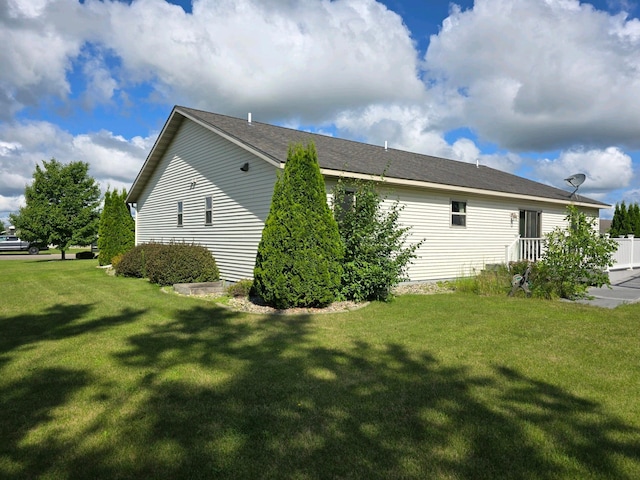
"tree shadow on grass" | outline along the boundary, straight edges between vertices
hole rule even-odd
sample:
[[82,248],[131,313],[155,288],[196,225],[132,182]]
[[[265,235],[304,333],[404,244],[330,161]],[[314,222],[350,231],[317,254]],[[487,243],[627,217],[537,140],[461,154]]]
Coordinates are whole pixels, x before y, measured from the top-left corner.
[[41,313],[21,315],[10,317],[0,318],[0,356],[28,344],[45,341],[52,341],[84,334],[90,332],[98,333],[103,330],[124,323],[133,321],[145,312],[142,310],[124,309],[116,315],[90,319],[85,319],[94,309],[94,304],[55,304]]
[[[98,417],[75,443],[67,446],[65,458],[57,467],[71,478],[376,478],[462,478],[466,479],[523,478],[632,478],[640,472],[640,431],[609,415],[596,403],[501,365],[483,377],[463,367],[443,365],[430,352],[413,352],[398,344],[373,344],[362,340],[331,346],[317,338],[321,322],[308,316],[247,317],[216,307],[198,306],[178,312],[174,318],[128,338],[128,347],[112,355],[121,368],[147,372],[131,387],[138,401],[112,401],[111,412],[123,410],[117,417]],[[90,441],[96,433],[108,429],[117,432],[113,441],[102,444]],[[47,471],[44,466],[27,464],[22,473]],[[24,459],[22,447],[16,443],[9,456]]]
[[46,368],[33,372],[28,372],[19,380],[8,384],[0,390],[0,477],[7,479],[37,478],[45,473],[50,474],[52,462],[56,456],[63,456],[66,448],[65,442],[51,435],[43,439],[33,435],[32,430],[44,425],[55,425],[55,409],[65,404],[74,393],[89,384],[90,380],[85,371],[62,368]]

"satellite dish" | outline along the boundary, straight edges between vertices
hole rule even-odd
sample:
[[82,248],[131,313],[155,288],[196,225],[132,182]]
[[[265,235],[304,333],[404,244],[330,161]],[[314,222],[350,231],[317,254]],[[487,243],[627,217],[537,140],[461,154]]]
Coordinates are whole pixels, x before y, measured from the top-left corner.
[[582,173],[578,173],[572,175],[567,178],[564,179],[569,185],[575,188],[575,189],[571,194],[572,197],[577,191],[579,187],[583,184],[586,179],[586,175]]

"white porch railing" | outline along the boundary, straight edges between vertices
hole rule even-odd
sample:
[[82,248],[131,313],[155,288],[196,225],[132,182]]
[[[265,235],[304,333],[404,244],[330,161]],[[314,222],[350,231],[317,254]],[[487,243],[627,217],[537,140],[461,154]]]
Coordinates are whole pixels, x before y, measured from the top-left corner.
[[613,239],[618,243],[618,250],[613,254],[614,264],[610,269],[611,270],[631,269],[640,267],[640,238],[636,238],[632,235],[630,235],[626,238],[617,238]]
[[525,238],[517,237],[512,243],[505,248],[505,262],[507,263],[517,261],[525,261],[536,262],[542,258],[546,248],[546,240],[543,238]]
[[[516,261],[528,261],[535,262],[541,259],[546,249],[546,242],[544,238],[524,238],[516,237],[513,242],[505,247],[505,264]],[[616,270],[640,268],[640,239],[631,235],[626,238],[617,238],[613,239],[618,243],[618,249],[613,255],[614,264],[609,270]]]

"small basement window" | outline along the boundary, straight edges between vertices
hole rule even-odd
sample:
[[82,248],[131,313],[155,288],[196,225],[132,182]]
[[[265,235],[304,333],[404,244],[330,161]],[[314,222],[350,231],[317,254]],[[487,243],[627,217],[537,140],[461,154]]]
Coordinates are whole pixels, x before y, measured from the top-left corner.
[[205,197],[205,225],[210,225],[212,224],[213,206],[213,198],[212,196],[209,196]]
[[177,226],[183,226],[183,202],[178,200],[177,205]]
[[453,226],[466,227],[466,217],[467,213],[466,202],[460,201],[451,201],[451,225]]

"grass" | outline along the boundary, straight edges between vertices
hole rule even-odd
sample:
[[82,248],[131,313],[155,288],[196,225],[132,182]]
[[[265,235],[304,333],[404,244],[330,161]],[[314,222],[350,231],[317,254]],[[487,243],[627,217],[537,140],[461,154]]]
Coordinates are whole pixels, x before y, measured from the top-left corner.
[[0,475],[1,479],[33,478],[275,478],[298,479],[348,478],[461,479],[529,478],[550,479],[640,478],[640,344],[637,337],[640,305],[622,306],[612,311],[562,302],[465,294],[407,296],[340,315],[264,316],[235,313],[208,301],[166,294],[146,281],[107,276],[93,261],[52,261],[28,259],[0,262]]

